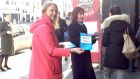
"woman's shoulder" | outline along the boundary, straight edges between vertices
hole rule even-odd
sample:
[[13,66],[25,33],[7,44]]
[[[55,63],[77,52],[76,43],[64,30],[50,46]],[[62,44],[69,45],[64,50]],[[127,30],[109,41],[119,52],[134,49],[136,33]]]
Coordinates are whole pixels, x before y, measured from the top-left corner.
[[0,25],[0,27],[8,26],[8,23],[6,22],[1,22]]
[[77,26],[77,24],[75,23],[70,23],[69,27],[67,28],[72,28]]
[[82,25],[78,23],[70,23],[69,27],[81,26],[85,25],[84,26],[86,25],[82,24]]
[[130,25],[130,24],[124,21],[118,20],[111,22],[110,27],[126,27]]
[[70,23],[69,27],[70,26],[76,26],[78,24],[74,23]]

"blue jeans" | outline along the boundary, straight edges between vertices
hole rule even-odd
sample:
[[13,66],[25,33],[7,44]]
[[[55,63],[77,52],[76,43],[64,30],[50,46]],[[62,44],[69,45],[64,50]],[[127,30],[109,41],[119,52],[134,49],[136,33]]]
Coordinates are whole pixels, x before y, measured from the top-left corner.
[[[112,79],[110,78],[114,75],[112,74],[115,74],[117,78],[115,79],[126,79],[126,70],[117,69],[113,69],[106,67],[104,67],[104,79]],[[114,78],[113,77],[113,79],[114,79]]]

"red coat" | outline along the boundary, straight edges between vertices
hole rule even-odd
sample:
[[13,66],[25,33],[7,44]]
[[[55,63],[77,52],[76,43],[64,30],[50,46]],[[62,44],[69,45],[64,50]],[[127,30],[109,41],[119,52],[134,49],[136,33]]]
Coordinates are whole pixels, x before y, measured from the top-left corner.
[[62,70],[61,57],[64,56],[69,56],[70,54],[70,49],[57,48],[59,47],[58,42],[56,38],[53,26],[50,20],[47,16],[42,16],[42,18],[36,22],[36,23],[32,25],[30,30],[33,34],[32,51],[32,55],[30,68],[29,79],[62,79]]

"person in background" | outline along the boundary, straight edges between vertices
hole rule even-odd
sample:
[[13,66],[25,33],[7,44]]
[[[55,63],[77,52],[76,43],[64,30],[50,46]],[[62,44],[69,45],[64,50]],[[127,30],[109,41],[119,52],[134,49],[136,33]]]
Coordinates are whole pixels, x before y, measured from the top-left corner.
[[40,18],[41,17],[36,17],[35,21],[39,20]]
[[127,29],[128,29],[130,37],[131,37],[134,42],[134,32],[132,28],[132,26],[130,26],[130,18],[129,16],[125,14],[121,14],[121,10],[119,6],[116,5],[112,7],[109,10],[109,15],[111,15],[107,18],[105,20],[102,25],[102,28],[104,32],[103,34],[102,43],[103,46],[106,47],[104,62],[104,79],[112,79],[113,74],[114,74],[118,77],[115,79],[126,79],[126,70],[127,70],[129,65],[129,61],[124,55],[122,52],[123,47],[124,43],[124,40],[123,35]]
[[10,69],[12,69],[8,66],[8,62],[9,56],[10,56],[14,54],[14,50],[13,41],[12,30],[10,20],[11,22],[11,15],[9,14],[4,14],[4,20],[0,25],[0,31],[1,41],[1,45],[0,60],[0,70],[2,71],[6,71],[2,66],[2,64],[5,57],[5,62],[4,67],[9,70]]
[[64,36],[64,32],[68,31],[67,30],[67,26],[68,27],[65,20],[61,19],[60,16],[60,12],[59,12],[56,19],[54,27],[55,27],[55,32],[59,43],[60,42],[64,42],[65,41]]
[[23,17],[22,20],[23,23],[25,23],[25,17]]
[[31,63],[30,66],[29,79],[62,79],[62,67],[61,60],[62,56],[68,56],[72,53],[74,52],[78,54],[80,54],[84,52],[84,50],[80,48],[70,48],[72,49],[66,48],[59,48],[59,45],[55,34],[54,23],[55,20],[57,16],[58,12],[58,8],[56,4],[52,3],[46,3],[46,1],[43,5],[42,10],[42,17],[31,26],[30,31],[32,34],[33,32],[32,51]]
[[2,18],[0,16],[0,22],[2,22]]
[[[93,67],[92,66],[91,55],[90,50],[86,50],[85,52],[79,55],[80,54],[73,53],[71,54],[72,66],[73,79],[96,79]],[[72,12],[72,21],[68,28],[68,32],[70,40],[71,43],[75,44],[76,47],[80,47],[80,33],[87,33],[87,29],[83,22],[84,16],[84,9],[80,7],[75,7]],[[96,41],[94,38],[93,43],[97,42]]]
[[71,22],[71,18],[72,12],[69,12],[65,18],[65,20],[68,26]]
[[32,16],[31,19],[32,22],[34,22],[34,16]]
[[[65,20],[63,20],[60,16],[60,12],[59,12],[56,19],[54,25],[55,23],[54,28],[55,26],[55,31],[57,39],[59,43],[61,42],[65,42],[66,41],[65,38],[65,32],[67,31],[68,25],[67,25]],[[65,57],[65,61],[69,60],[68,59],[68,57]]]
[[[69,26],[71,22],[71,18],[72,12],[69,12],[65,18],[66,24]],[[69,41],[69,37],[68,32],[67,30],[65,33],[64,31],[64,35],[65,41]]]

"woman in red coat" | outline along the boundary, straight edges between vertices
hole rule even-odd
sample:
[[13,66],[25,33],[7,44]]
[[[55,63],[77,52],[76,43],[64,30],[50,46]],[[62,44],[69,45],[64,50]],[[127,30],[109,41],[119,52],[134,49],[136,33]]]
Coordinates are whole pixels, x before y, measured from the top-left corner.
[[32,51],[32,55],[30,68],[29,79],[62,79],[62,70],[61,57],[64,56],[69,56],[71,52],[75,52],[79,54],[83,53],[84,51],[83,49],[77,48],[67,49],[59,48],[59,45],[55,35],[54,27],[53,26],[53,22],[55,19],[57,15],[58,11],[57,5],[52,3],[48,3],[47,5],[46,2],[43,6],[42,13],[43,14],[41,18],[36,23],[32,25],[30,30],[33,34]]

